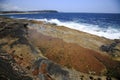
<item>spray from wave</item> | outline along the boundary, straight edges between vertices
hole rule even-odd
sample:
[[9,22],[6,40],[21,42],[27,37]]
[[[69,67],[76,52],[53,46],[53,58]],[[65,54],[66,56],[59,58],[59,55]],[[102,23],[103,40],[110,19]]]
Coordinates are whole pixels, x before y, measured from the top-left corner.
[[81,31],[95,35],[102,37],[104,37],[110,39],[120,39],[120,29],[116,29],[111,27],[105,28],[101,28],[97,25],[94,25],[82,23],[73,22],[71,21],[67,22],[63,22],[57,19],[48,19],[50,20],[46,19],[36,19],[38,20],[48,22],[53,24],[57,24],[59,26],[63,26],[73,29]]
[[[59,26],[61,26],[68,27],[68,28],[77,30],[81,31],[95,35],[102,37],[104,37],[110,39],[120,39],[120,29],[113,28],[112,26],[106,27],[108,28],[99,27],[98,25],[94,25],[90,24],[82,23],[75,21],[61,21],[57,19],[45,19],[47,18],[43,19],[36,19],[28,18],[27,19],[32,20],[43,21],[48,23],[55,24]],[[27,18],[19,18],[20,19],[25,19]]]

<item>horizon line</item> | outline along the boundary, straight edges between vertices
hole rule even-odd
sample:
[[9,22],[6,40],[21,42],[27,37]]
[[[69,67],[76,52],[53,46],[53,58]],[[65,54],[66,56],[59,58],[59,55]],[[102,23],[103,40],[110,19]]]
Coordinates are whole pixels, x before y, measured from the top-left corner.
[[[74,12],[66,11],[62,11],[54,10],[50,10],[53,11],[57,11],[59,13],[96,13],[100,14],[98,13],[103,14],[120,14],[119,12],[85,12],[73,11]],[[11,13],[13,11],[17,11],[15,12],[19,11],[18,12],[20,11],[21,12],[34,11],[51,11],[49,10],[11,10]],[[9,10],[6,10],[7,13],[7,11],[10,12]],[[1,12],[5,12],[5,11],[0,11]]]

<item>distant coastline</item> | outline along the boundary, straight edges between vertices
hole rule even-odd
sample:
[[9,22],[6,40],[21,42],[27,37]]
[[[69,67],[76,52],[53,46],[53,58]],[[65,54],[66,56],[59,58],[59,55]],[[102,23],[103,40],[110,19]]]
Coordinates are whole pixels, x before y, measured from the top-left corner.
[[6,14],[4,15],[9,14],[32,14],[45,13],[58,13],[58,11],[54,10],[38,10],[40,11],[37,10],[35,11],[0,11],[0,15],[2,15]]

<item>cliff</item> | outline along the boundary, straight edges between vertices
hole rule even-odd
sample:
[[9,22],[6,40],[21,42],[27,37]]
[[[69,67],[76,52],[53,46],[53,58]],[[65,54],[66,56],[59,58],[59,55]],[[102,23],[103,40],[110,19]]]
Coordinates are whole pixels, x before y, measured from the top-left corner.
[[[89,80],[87,79],[109,80],[109,78],[116,80],[115,78],[119,78],[120,72],[119,51],[114,51],[114,55],[110,55],[113,53],[108,53],[99,49],[101,46],[113,43],[114,41],[92,35],[82,32],[70,29],[63,26],[57,26],[53,24],[45,23],[45,22],[29,20],[21,19],[21,20],[2,17],[0,19],[0,79],[13,80]],[[120,45],[118,44],[115,48],[120,49]],[[117,57],[113,56],[117,55]]]

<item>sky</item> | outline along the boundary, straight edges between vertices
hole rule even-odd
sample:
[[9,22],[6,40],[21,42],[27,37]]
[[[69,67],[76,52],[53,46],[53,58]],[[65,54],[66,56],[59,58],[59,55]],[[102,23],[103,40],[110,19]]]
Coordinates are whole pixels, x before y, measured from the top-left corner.
[[98,13],[120,13],[120,0],[0,0],[0,11],[4,11],[19,10],[23,11],[28,10],[26,11],[31,10],[56,10],[60,12],[83,12]]

